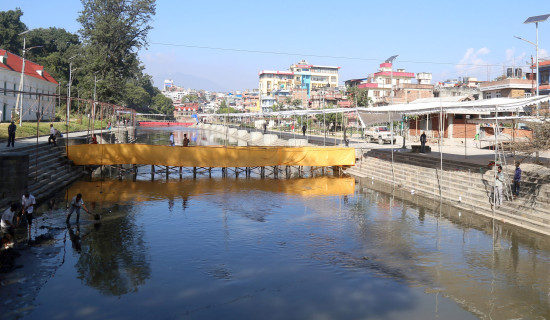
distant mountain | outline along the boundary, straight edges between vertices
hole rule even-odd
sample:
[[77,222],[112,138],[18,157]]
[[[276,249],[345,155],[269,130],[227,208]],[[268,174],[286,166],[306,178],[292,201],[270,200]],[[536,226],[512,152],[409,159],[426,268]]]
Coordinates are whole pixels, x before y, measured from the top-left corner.
[[228,89],[216,82],[209,79],[200,77],[195,75],[178,72],[176,73],[153,75],[153,81],[155,86],[162,90],[163,88],[164,80],[170,79],[173,80],[175,85],[181,87],[200,90],[202,89],[204,90],[220,92],[224,92],[228,91]]

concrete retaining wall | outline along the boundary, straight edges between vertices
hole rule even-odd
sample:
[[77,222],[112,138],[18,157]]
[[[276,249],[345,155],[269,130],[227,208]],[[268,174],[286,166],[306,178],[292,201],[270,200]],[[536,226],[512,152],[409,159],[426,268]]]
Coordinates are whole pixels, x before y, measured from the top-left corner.
[[278,140],[278,136],[274,134],[264,134],[263,137],[264,145],[268,145],[268,146],[273,144]]
[[263,139],[263,133],[261,132],[251,132],[250,135],[252,141],[256,140]]
[[21,191],[27,189],[28,185],[29,165],[29,155],[24,153],[14,152],[4,152],[0,154],[0,178],[0,193],[1,199],[10,199],[14,198],[18,199],[21,195]]

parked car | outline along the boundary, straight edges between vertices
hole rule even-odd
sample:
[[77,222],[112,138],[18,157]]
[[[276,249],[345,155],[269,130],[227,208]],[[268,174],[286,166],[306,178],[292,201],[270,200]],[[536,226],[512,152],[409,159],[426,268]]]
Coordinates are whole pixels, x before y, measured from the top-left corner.
[[[391,132],[389,128],[385,126],[376,126],[368,128],[365,132],[365,136],[367,141],[370,142],[377,142],[382,145],[382,144],[387,143],[391,143],[392,136]],[[393,142],[395,145],[396,139],[396,135],[394,131],[393,138]]]

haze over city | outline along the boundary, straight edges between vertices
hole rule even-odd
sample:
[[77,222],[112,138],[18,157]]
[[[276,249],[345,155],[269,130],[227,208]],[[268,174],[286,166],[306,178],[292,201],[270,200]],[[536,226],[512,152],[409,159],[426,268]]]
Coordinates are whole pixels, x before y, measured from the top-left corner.
[[[159,1],[148,38],[149,48],[138,52],[147,73],[153,76],[154,84],[161,89],[164,79],[173,79],[177,85],[190,88],[220,91],[251,89],[258,87],[258,73],[262,70],[285,70],[292,64],[304,59],[313,64],[340,66],[339,82],[341,86],[345,80],[364,77],[378,70],[379,64],[392,55],[399,55],[393,66],[412,72],[431,72],[435,82],[467,76],[476,77],[481,80],[493,79],[503,74],[507,67],[522,67],[528,72],[531,55],[535,55],[534,46],[513,37],[519,36],[530,41],[535,42],[535,25],[523,23],[527,17],[538,14],[546,1],[527,1],[512,8],[500,1],[422,2],[399,1],[390,3],[353,1],[285,1],[275,3],[244,1],[213,1],[207,2],[185,1]],[[20,7],[24,14],[21,19],[30,29],[54,27],[64,28],[70,32],[77,32],[80,27],[76,20],[82,7],[79,1],[12,0],[0,2],[0,10],[11,10]],[[548,57],[550,23],[542,23],[539,27],[540,58]]]

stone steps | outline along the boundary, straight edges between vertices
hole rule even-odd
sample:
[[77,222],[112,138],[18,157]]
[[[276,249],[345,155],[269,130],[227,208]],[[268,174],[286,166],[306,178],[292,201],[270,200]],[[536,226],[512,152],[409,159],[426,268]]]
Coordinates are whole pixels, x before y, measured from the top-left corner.
[[[412,159],[411,163],[406,163],[407,159],[401,158],[394,162],[394,169],[392,178],[391,162],[384,160],[388,156],[383,154],[377,158],[372,156],[365,158],[360,158],[355,167],[348,168],[346,172],[359,176],[388,184],[392,184],[395,176],[395,184],[407,190],[412,190],[416,193],[423,194],[431,198],[439,198],[439,189],[438,178],[440,162],[431,161],[423,162],[420,167],[418,159]],[[470,210],[485,216],[492,217],[492,210],[489,197],[491,193],[493,176],[489,174],[455,171],[444,171],[441,180],[441,195],[443,200],[455,206]],[[495,210],[498,215],[499,219],[503,219],[507,222],[536,232],[550,234],[550,231],[546,231],[550,222],[550,206],[544,206],[540,201],[536,208],[529,206],[530,196],[521,196],[515,201],[505,201],[502,206]],[[464,165],[461,169],[468,168],[472,171],[472,166]],[[431,162],[433,167],[428,166]],[[522,195],[527,191],[522,191]]]

